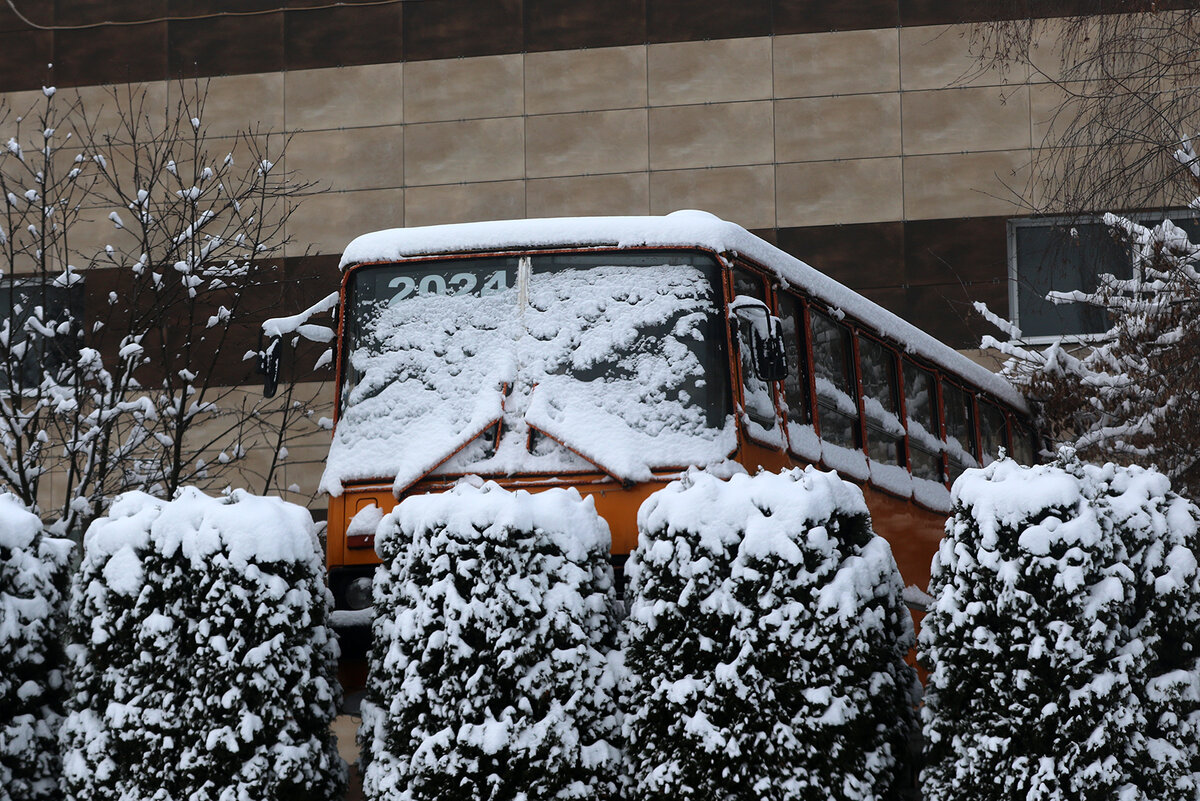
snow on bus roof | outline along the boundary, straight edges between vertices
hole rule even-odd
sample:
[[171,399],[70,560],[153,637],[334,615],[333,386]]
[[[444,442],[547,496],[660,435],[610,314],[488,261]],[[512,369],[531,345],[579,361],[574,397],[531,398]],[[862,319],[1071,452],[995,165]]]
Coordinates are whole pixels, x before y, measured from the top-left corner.
[[1026,402],[1008,381],[797,258],[781,250],[739,226],[703,211],[685,210],[661,216],[572,217],[494,221],[381,230],[359,236],[348,245],[341,260],[341,268],[365,262],[389,262],[432,255],[501,250],[542,249],[556,247],[704,247],[720,253],[732,251],[748,257],[773,270],[784,285],[794,287],[875,329],[881,335],[904,346],[905,350],[950,371],[1027,414]]

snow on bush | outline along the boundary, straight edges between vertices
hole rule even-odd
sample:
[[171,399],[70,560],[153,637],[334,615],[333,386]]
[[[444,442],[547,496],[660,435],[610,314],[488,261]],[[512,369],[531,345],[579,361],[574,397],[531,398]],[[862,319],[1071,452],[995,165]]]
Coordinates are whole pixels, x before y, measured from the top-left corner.
[[605,799],[614,795],[617,769],[613,599],[609,528],[575,489],[511,493],[490,482],[477,487],[462,483],[447,493],[410,497],[379,524],[376,546],[383,563],[376,574],[374,635],[362,731],[365,794],[368,799],[439,799],[474,800]]
[[921,634],[922,658],[931,672],[923,715],[928,757],[923,779],[925,799],[1139,799],[1195,798],[1200,718],[1197,647],[1200,642],[1200,580],[1196,562],[1198,509],[1172,492],[1165,476],[1138,468],[1085,466],[1066,454],[1057,464],[1024,468],[1007,459],[965,473],[954,486],[954,513],[933,565],[932,604]]
[[887,542],[874,535],[861,491],[832,474],[810,469],[734,476],[726,482],[696,470],[652,496],[639,511],[640,541],[627,566],[631,607],[623,637],[627,674],[622,696],[632,799],[882,799],[896,793],[907,771],[907,742],[915,723],[916,678],[904,659],[913,642],[912,621],[902,601],[903,586]]
[[63,732],[63,766],[68,797],[77,801],[144,799],[167,801],[326,801],[344,790],[345,770],[329,730],[339,690],[335,677],[336,646],[325,623],[330,603],[315,528],[306,509],[274,498],[257,497],[239,490],[214,499],[187,487],[171,502],[136,492],[118,496],[107,516],[94,521],[84,537],[83,561],[72,593],[70,655],[72,685]]
[[57,732],[61,720],[62,676],[57,620],[61,595],[59,587],[70,551],[70,542],[43,536],[41,521],[26,509],[14,495],[0,495],[0,799],[7,801],[39,801],[59,798]]

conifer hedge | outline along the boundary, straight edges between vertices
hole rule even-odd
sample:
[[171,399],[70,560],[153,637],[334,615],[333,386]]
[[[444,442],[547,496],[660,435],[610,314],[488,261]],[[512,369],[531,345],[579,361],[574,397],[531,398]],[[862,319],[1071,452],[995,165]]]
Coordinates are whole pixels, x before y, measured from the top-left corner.
[[552,799],[608,799],[616,792],[619,725],[615,706],[613,593],[607,525],[575,490],[550,490],[535,494],[507,491],[491,482],[477,487],[463,483],[444,494],[409,497],[379,525],[376,547],[383,561],[375,576],[375,614],[367,694],[361,734],[365,797],[378,800],[541,801]]
[[211,498],[187,488],[172,502],[133,492],[117,498],[106,517],[94,521],[84,538],[83,562],[72,593],[70,643],[72,691],[63,732],[66,795],[75,801],[327,801],[345,790],[345,770],[329,728],[340,691],[335,678],[336,645],[326,624],[329,603],[318,540],[309,512],[300,506],[236,491],[226,498]]

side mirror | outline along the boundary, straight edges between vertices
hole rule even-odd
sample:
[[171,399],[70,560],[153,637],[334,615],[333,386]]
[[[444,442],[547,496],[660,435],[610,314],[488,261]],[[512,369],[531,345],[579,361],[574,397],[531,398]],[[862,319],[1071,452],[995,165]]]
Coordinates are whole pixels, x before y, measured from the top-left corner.
[[754,298],[739,296],[730,305],[730,315],[738,321],[738,340],[750,349],[751,364],[756,375],[764,381],[782,381],[788,373],[781,320],[771,314],[765,303]]
[[257,371],[263,375],[263,395],[267,398],[273,398],[278,389],[281,358],[281,352],[283,347],[282,338],[274,337],[265,349],[260,348],[258,355]]

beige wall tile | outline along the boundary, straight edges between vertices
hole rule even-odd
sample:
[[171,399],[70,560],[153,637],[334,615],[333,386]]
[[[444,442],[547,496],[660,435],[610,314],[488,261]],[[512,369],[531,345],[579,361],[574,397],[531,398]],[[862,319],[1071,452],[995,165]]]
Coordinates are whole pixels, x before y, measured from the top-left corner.
[[648,53],[649,102],[653,106],[765,99],[772,96],[771,63],[771,39],[766,37],[743,39],[728,39],[649,45]]
[[494,119],[413,125],[406,126],[404,146],[406,184],[420,185],[521,178],[524,174],[524,120],[520,118],[499,118]]
[[940,89],[950,87],[997,85],[1004,83],[1022,83],[1028,72],[1023,66],[1015,67],[1013,71],[1004,76],[995,69],[981,67],[979,60],[970,53],[972,25],[943,25],[939,26],[905,27],[899,31],[901,83],[904,90]]
[[[213,78],[209,83],[201,122],[208,127],[209,136],[232,135],[244,130],[256,129],[278,131],[284,131],[284,72],[241,75]],[[178,94],[172,86],[171,98],[173,105]],[[203,95],[204,85],[202,81],[199,87]],[[192,93],[190,87],[185,90]]]
[[525,56],[525,111],[530,114],[538,114],[637,107],[647,105],[646,72],[646,48],[642,46],[622,47],[530,53]]
[[500,182],[421,187],[407,190],[405,218],[407,227],[437,224],[498,219],[519,219],[525,217],[525,186],[523,181]]
[[982,87],[904,93],[903,100],[903,147],[905,155],[1012,149],[1030,146],[1029,91],[1027,87]]
[[66,90],[65,99],[69,101],[78,98],[82,104],[88,119],[98,135],[108,133],[117,141],[129,142],[128,124],[121,121],[129,118],[131,111],[137,112],[139,123],[136,129],[142,138],[141,132],[151,125],[160,132],[163,126],[164,112],[174,112],[174,106],[169,97],[171,93],[165,81],[146,84],[88,87]]
[[901,146],[900,125],[900,94],[888,93],[780,100],[775,103],[775,158],[781,162],[802,161],[899,155]]
[[778,223],[780,227],[862,223],[902,219],[903,204],[901,158],[882,158],[778,165],[776,169]]
[[1001,215],[1019,213],[1012,190],[1022,191],[1026,185],[1030,155],[1028,150],[983,153],[966,153],[904,158],[904,219],[933,219],[950,217]]
[[346,190],[372,188],[395,187],[403,185],[403,126],[395,126],[356,129],[352,131],[325,131],[298,133],[292,138],[287,151],[287,168],[297,173],[297,179],[318,182],[320,189]]
[[594,175],[528,180],[526,187],[527,216],[534,218],[543,217],[609,215],[644,215],[650,213],[648,172],[625,174]]
[[771,101],[658,108],[651,108],[649,117],[650,137],[650,166],[654,170],[767,163],[773,160],[773,114]]
[[647,130],[647,112],[643,109],[532,116],[526,120],[526,171],[530,178],[614,172],[630,172],[646,169],[648,157]]
[[899,63],[898,34],[896,29],[883,29],[780,36],[774,38],[774,97],[798,97],[853,93],[875,93],[899,90]]
[[288,130],[312,130],[398,124],[403,122],[403,64],[395,63],[323,69],[291,71],[285,73],[285,120]]
[[656,172],[650,174],[651,214],[665,214],[682,209],[701,209],[748,228],[774,227],[775,223],[775,200],[774,167],[770,165]]
[[519,115],[523,112],[523,56],[519,54],[414,62],[405,65],[404,84],[404,110],[406,122],[424,122]]
[[327,253],[340,254],[351,240],[361,234],[376,230],[399,227],[405,225],[404,206],[405,195],[403,189],[380,189],[343,192],[326,192],[304,198],[288,221],[287,232],[291,240],[285,253],[289,256],[302,255],[308,249],[315,253]]

